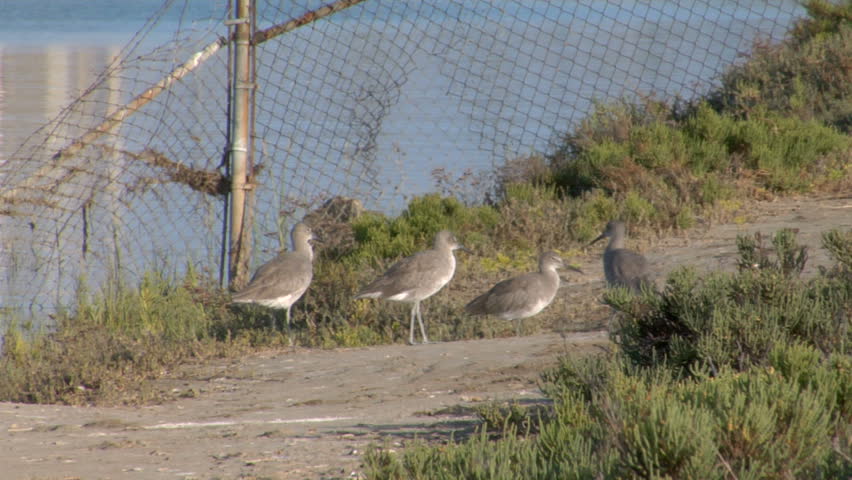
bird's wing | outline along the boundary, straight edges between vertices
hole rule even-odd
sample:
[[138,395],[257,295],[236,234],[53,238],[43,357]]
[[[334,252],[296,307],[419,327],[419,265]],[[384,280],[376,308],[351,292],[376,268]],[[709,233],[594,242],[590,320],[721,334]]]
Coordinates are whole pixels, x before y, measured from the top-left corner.
[[236,300],[243,298],[269,298],[277,296],[286,295],[304,288],[309,285],[312,278],[312,264],[309,258],[292,252],[288,252],[278,256],[273,260],[263,265],[256,271],[248,285],[232,297]]
[[612,267],[618,278],[626,279],[626,286],[638,291],[643,283],[651,283],[647,259],[642,255],[636,252],[625,249],[614,251]]
[[358,296],[380,291],[387,297],[420,287],[427,276],[433,275],[435,268],[449,268],[448,264],[440,252],[433,250],[425,250],[400,260],[389,268],[384,274],[365,287],[359,292]]
[[536,293],[542,289],[542,282],[538,275],[532,274],[527,274],[502,281],[493,286],[490,290],[470,302],[465,308],[470,313],[479,314],[494,313],[500,311],[511,311],[524,308],[529,303],[529,299]]

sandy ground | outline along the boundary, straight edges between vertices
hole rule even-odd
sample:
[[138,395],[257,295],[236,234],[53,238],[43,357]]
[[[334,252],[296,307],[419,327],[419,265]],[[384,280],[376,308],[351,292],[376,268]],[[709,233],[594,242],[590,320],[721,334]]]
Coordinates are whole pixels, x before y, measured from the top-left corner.
[[[582,354],[600,351],[607,345],[606,331],[591,331],[412,346],[394,345],[362,349],[270,351],[231,360],[188,366],[159,383],[158,387],[179,393],[180,399],[161,405],[142,407],[70,407],[0,403],[0,479],[205,479],[266,478],[270,479],[363,478],[360,456],[371,441],[394,449],[415,437],[440,439],[467,434],[475,427],[475,418],[464,413],[470,410],[447,407],[470,406],[489,400],[539,401],[543,398],[537,386],[538,374],[565,353]],[[652,240],[638,247],[646,253],[659,280],[678,265],[690,264],[705,269],[734,269],[736,234],[760,231],[769,235],[781,227],[800,228],[799,241],[811,247],[807,275],[829,261],[819,246],[821,232],[831,228],[852,229],[852,197],[824,199],[800,199],[761,204],[735,224],[702,225],[682,236]],[[589,251],[581,266],[586,273],[561,291],[562,301],[577,306],[565,323],[581,317],[603,289],[599,246]]]

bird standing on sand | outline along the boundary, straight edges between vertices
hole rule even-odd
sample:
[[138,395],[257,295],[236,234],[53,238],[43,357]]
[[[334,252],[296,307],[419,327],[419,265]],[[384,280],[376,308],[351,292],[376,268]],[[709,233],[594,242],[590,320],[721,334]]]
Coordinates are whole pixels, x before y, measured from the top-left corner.
[[457,240],[453,233],[443,230],[436,234],[433,247],[402,259],[389,268],[384,274],[362,289],[356,294],[355,299],[368,298],[384,299],[393,301],[413,303],[410,320],[409,344],[414,344],[414,323],[417,318],[424,343],[429,343],[420,308],[420,302],[436,293],[451,280],[455,272],[456,262],[453,251],[457,249],[467,250]]
[[625,248],[626,230],[624,222],[620,221],[610,221],[601,235],[588,244],[589,246],[604,238],[610,238],[610,241],[603,255],[603,263],[606,282],[609,287],[625,287],[636,293],[641,293],[642,287],[654,289],[654,285],[650,277],[648,263],[644,256],[634,251]]
[[557,272],[557,268],[567,268],[582,273],[578,268],[566,265],[558,254],[552,251],[548,251],[541,254],[539,258],[539,271],[525,274],[502,281],[493,286],[490,290],[479,296],[466,305],[465,309],[469,314],[480,315],[490,314],[505,320],[519,320],[516,326],[516,334],[520,334],[520,320],[537,314],[550,304],[555,297],[560,284],[560,278]]
[[[290,308],[306,291],[312,280],[312,270],[313,250],[310,242],[315,238],[311,229],[303,223],[296,223],[291,232],[291,238],[293,245],[293,251],[283,251],[275,258],[258,268],[247,286],[232,296],[233,303],[254,303],[274,309],[285,309],[288,339],[290,335]],[[274,314],[272,320],[272,328],[277,329]]]

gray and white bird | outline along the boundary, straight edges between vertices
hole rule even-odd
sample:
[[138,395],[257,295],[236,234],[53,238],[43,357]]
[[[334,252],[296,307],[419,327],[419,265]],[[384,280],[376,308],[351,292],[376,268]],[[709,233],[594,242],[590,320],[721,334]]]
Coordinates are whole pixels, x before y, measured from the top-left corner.
[[420,309],[420,302],[435,294],[451,280],[455,272],[456,262],[453,251],[457,249],[466,250],[450,231],[442,230],[435,235],[433,247],[402,259],[390,267],[384,274],[362,289],[356,294],[355,299],[368,298],[383,299],[414,304],[411,310],[409,344],[414,344],[414,331],[415,317],[418,321],[424,344],[429,342]]
[[[253,303],[275,309],[285,309],[285,314],[288,338],[290,334],[290,313],[291,307],[307,290],[312,280],[312,270],[313,250],[310,242],[315,238],[311,229],[303,223],[296,223],[291,232],[291,238],[293,246],[293,251],[282,251],[273,259],[259,267],[248,284],[240,291],[234,294],[231,300],[235,303]],[[272,321],[272,328],[276,328],[274,315]]]
[[[468,313],[476,315],[484,315],[489,314],[505,320],[519,320],[538,314],[553,301],[560,284],[560,278],[557,272],[558,268],[567,268],[582,273],[581,269],[565,264],[560,256],[552,251],[542,252],[539,258],[539,271],[528,273],[501,281],[466,305],[465,309]],[[516,326],[516,334],[520,333],[520,322]]]
[[626,228],[623,221],[609,221],[601,235],[592,241],[589,246],[604,238],[609,238],[610,241],[603,254],[603,263],[606,282],[609,287],[625,287],[636,293],[640,293],[643,287],[654,289],[654,284],[650,277],[648,262],[644,256],[634,251],[625,248],[626,234]]

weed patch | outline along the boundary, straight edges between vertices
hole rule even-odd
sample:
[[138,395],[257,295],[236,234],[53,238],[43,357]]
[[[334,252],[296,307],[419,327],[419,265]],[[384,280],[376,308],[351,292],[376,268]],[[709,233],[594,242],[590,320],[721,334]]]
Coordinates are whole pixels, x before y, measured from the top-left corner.
[[[542,389],[554,404],[547,412],[487,403],[477,409],[483,422],[478,434],[465,441],[436,446],[416,441],[399,454],[373,446],[364,457],[369,479],[431,478],[582,478],[783,478],[822,479],[845,478],[852,474],[850,458],[852,359],[848,353],[848,330],[852,282],[845,262],[852,249],[848,234],[833,232],[824,235],[838,265],[806,283],[798,279],[802,252],[791,233],[785,230],[774,237],[775,258],[770,257],[759,238],[740,240],[741,272],[727,275],[718,274],[699,283],[694,274],[679,272],[671,276],[665,293],[636,296],[617,290],[607,299],[623,316],[615,336],[621,348],[612,353],[595,357],[563,358],[558,366],[542,374]],[[800,313],[810,309],[811,319]]]
[[154,390],[146,380],[157,377],[178,363],[241,350],[238,343],[226,344],[215,342],[212,334],[219,319],[204,304],[197,301],[193,293],[198,287],[191,272],[182,283],[167,280],[163,275],[151,274],[146,276],[137,288],[102,292],[91,296],[83,283],[79,289],[77,304],[73,311],[59,312],[55,331],[25,335],[23,330],[13,325],[5,334],[4,351],[0,361],[0,398],[5,401],[77,404],[100,403],[148,403],[162,400],[169,395]]
[[722,78],[722,87],[710,96],[711,102],[717,110],[730,112],[741,118],[747,118],[759,112],[768,110],[805,120],[814,120],[834,127],[848,135],[852,126],[852,37],[852,3],[847,1],[833,2],[822,0],[810,0],[804,4],[810,16],[796,23],[787,41],[777,45],[758,44],[748,61],[729,70]]
[[[664,114],[660,104],[634,105],[621,103],[604,107],[592,114],[551,158],[552,184],[576,200],[586,193],[600,190],[618,205],[607,213],[635,222],[662,227],[689,228],[697,215],[739,195],[747,199],[760,198],[759,192],[785,193],[811,191],[833,178],[838,181],[846,176],[843,171],[852,151],[852,142],[849,137],[817,121],[784,116],[769,112],[744,118],[715,111],[707,103],[698,105],[686,117],[678,118],[672,110]],[[600,137],[614,129],[613,138]],[[622,128],[605,127],[620,122]],[[751,188],[743,188],[743,182],[750,182]]]
[[[701,278],[690,269],[682,269],[671,274],[662,294],[637,298],[616,290],[605,294],[605,302],[621,312],[614,333],[624,354],[636,365],[651,365],[665,359],[669,367],[684,372],[703,366],[716,371],[725,367],[741,371],[756,365],[765,365],[772,350],[780,345],[803,343],[825,352],[843,352],[852,339],[848,309],[852,298],[849,274],[823,275],[814,280],[804,281],[798,278],[806,258],[806,250],[796,244],[794,234],[788,230],[778,232],[772,242],[776,258],[771,259],[761,237],[739,237],[738,246],[740,252],[739,271],[736,275],[714,274]],[[832,252],[839,266],[847,249]],[[837,238],[840,234],[832,231],[825,238]]]

